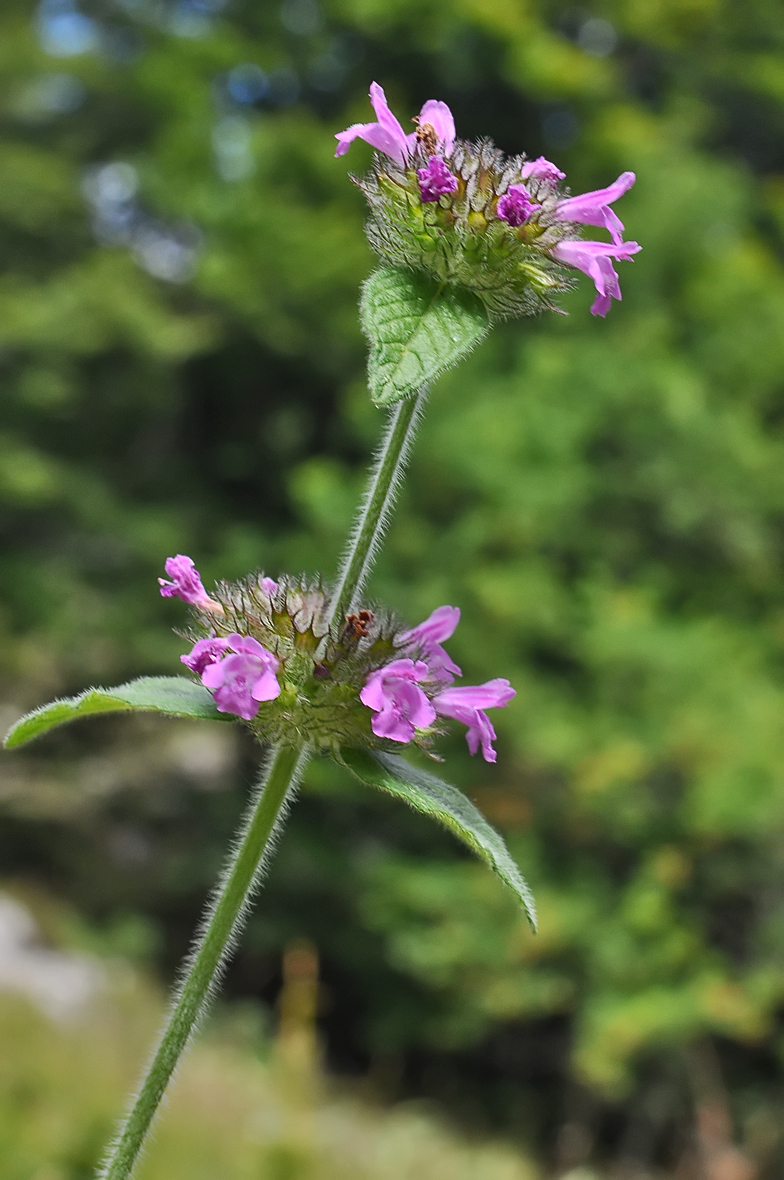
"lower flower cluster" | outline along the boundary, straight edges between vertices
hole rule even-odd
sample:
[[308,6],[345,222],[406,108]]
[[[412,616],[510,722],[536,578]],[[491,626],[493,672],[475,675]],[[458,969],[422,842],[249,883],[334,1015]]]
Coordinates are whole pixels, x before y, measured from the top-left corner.
[[441,606],[416,628],[404,630],[389,612],[363,609],[328,624],[328,589],[319,581],[284,576],[277,580],[258,574],[237,583],[221,583],[208,595],[191,558],[181,555],[166,560],[168,580],[159,579],[163,596],[177,596],[191,606],[195,617],[191,651],[180,658],[211,693],[219,710],[244,719],[263,742],[295,739],[332,751],[343,745],[395,749],[395,743],[414,743],[427,750],[447,718],[467,725],[467,741],[472,754],[481,749],[486,761],[495,762],[495,731],[485,710],[509,704],[515,694],[508,680],[499,678],[478,686],[454,686],[454,679],[462,673],[442,645],[456,629],[461,614],[457,607]]

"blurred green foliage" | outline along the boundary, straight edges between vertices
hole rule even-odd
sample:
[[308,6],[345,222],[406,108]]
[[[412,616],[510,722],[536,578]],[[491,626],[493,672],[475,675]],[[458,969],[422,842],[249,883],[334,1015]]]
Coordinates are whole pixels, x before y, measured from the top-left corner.
[[[402,115],[432,95],[451,103],[462,135],[491,134],[504,149],[555,158],[576,192],[606,184],[627,167],[639,174],[619,213],[645,251],[620,274],[625,297],[603,324],[589,317],[589,282],[564,300],[569,316],[503,325],[464,365],[438,382],[373,591],[414,623],[443,601],[464,610],[452,647],[469,680],[508,675],[519,696],[499,717],[498,766],[471,763],[459,738],[444,744],[450,772],[504,831],[542,905],[542,932],[535,938],[490,876],[418,820],[318,770],[294,817],[228,987],[269,998],[277,989],[279,949],[292,933],[308,933],[322,950],[331,1001],[323,1016],[334,1065],[375,1071],[390,1091],[439,1094],[458,1112],[512,1128],[565,1167],[589,1155],[668,1163],[682,1148],[707,1084],[692,1055],[715,1048],[714,1089],[727,1088],[738,1129],[767,1176],[781,1174],[781,1012],[784,1001],[784,585],[784,33],[779,6],[764,0],[607,0],[584,8],[546,0],[286,0],[283,5],[47,1],[39,7],[7,0],[0,22],[0,481],[2,674],[9,721],[53,694],[176,669],[183,612],[157,598],[155,579],[167,554],[190,552],[208,580],[252,569],[334,569],[380,420],[365,392],[356,291],[374,263],[362,236],[363,203],[332,154],[332,132],[367,114],[366,83],[377,77]],[[210,730],[104,721],[3,761],[1,857],[6,872],[41,875],[105,923],[129,911],[149,915],[166,971],[175,964],[237,817],[253,751]]]
[[[220,1009],[185,1062],[151,1146],[138,1167],[139,1180],[369,1180],[536,1180],[534,1163],[501,1142],[473,1141],[441,1122],[424,1105],[408,1104],[386,1112],[365,1095],[325,1083],[308,1021],[288,1018],[286,1033],[270,1041],[257,1010],[237,1005]],[[135,1084],[147,1042],[153,1038],[162,1015],[161,996],[124,963],[106,956],[112,947],[39,894],[34,904],[53,934],[66,923],[79,940],[94,943],[92,957],[67,955],[69,963],[92,972],[99,985],[77,1005],[67,1005],[55,1019],[46,1016],[22,988],[0,994],[0,1142],[4,1180],[86,1180],[93,1176],[130,1087]],[[9,957],[7,921],[9,898],[0,894],[5,958],[14,957],[16,967],[34,962],[41,948],[18,946]]]

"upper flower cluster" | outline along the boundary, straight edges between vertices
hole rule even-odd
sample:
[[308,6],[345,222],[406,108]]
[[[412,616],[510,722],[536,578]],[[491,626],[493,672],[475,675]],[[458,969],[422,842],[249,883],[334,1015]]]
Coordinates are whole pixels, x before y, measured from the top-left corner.
[[[337,156],[343,155],[357,137],[378,149],[370,175],[355,180],[370,202],[369,240],[376,251],[388,263],[423,270],[438,280],[473,290],[495,316],[530,314],[546,308],[555,310],[554,295],[570,286],[564,266],[581,270],[593,279],[597,294],[591,311],[603,317],[621,293],[613,260],[629,259],[642,248],[636,242],[623,242],[623,225],[611,206],[635,181],[634,173],[624,172],[610,187],[572,197],[560,186],[566,175],[543,156],[531,162],[524,155],[508,159],[487,140],[474,144],[456,138],[453,115],[445,103],[428,99],[415,120],[416,130],[408,135],[389,108],[382,88],[374,81],[369,92],[377,121],[353,125],[337,135]],[[599,226],[610,232],[610,242],[582,240],[581,225]]]
[[206,592],[191,559],[180,554],[165,563],[170,581],[159,579],[163,596],[178,596],[193,607],[197,626],[191,651],[180,658],[211,692],[219,710],[247,720],[262,741],[301,740],[320,748],[336,750],[342,745],[394,749],[394,743],[416,743],[426,749],[439,730],[439,718],[453,718],[466,725],[468,746],[473,754],[481,747],[485,760],[495,762],[495,732],[485,710],[509,704],[515,693],[506,679],[494,679],[480,686],[453,686],[461,671],[442,646],[459,624],[458,608],[443,605],[414,629],[402,629],[388,613],[365,609],[349,615],[336,625],[327,625],[328,593],[321,583],[283,577],[276,581],[260,574],[238,583],[220,583],[212,596]]

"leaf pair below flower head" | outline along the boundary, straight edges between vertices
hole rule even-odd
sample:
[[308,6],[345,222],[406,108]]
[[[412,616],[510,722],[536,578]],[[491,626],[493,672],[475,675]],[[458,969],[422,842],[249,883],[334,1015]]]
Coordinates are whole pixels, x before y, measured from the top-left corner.
[[[514,893],[523,906],[532,927],[536,926],[535,906],[530,890],[511,857],[503,840],[476,808],[459,790],[427,772],[420,770],[401,757],[377,751],[372,754],[365,750],[341,749],[338,761],[363,782],[403,800],[416,810],[433,818],[448,828],[489,866]],[[139,679],[110,689],[92,688],[76,697],[59,700],[34,711],[18,721],[7,735],[4,744],[7,749],[16,748],[60,725],[78,718],[102,713],[125,711],[152,711],[174,716],[221,721],[232,720],[231,716],[218,711],[211,695],[205,688],[183,677],[154,677]]]
[[371,396],[376,405],[390,405],[415,393],[465,356],[484,337],[490,326],[487,312],[477,296],[401,268],[387,267],[375,271],[364,284],[360,309],[362,327],[370,342],[368,369]]
[[533,930],[537,925],[536,908],[532,894],[500,835],[461,791],[430,773],[415,767],[404,758],[379,751],[340,750],[342,760],[360,781],[401,799],[414,809],[429,816],[446,827],[488,865],[512,891],[522,904]]

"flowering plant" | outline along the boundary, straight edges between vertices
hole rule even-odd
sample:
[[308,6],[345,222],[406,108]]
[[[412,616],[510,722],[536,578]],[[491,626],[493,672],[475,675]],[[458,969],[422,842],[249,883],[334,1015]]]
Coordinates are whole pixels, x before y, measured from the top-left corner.
[[[445,647],[460,621],[459,608],[444,604],[413,628],[361,597],[425,403],[428,382],[472,348],[496,318],[555,309],[554,296],[569,285],[568,268],[586,271],[597,286],[593,314],[604,315],[620,292],[612,260],[628,258],[641,247],[622,241],[623,225],[610,205],[635,182],[630,172],[605,189],[571,198],[561,187],[565,174],[545,158],[506,160],[488,140],[475,145],[456,139],[453,116],[446,104],[432,100],[424,104],[412,133],[406,135],[376,83],[370,88],[376,122],[354,125],[337,135],[339,157],[360,137],[377,149],[370,175],[357,180],[369,201],[368,238],[384,264],[365,284],[361,305],[362,324],[370,342],[369,386],[376,403],[393,405],[338,577],[331,585],[316,577],[257,574],[207,590],[191,558],[180,554],[167,559],[159,591],[191,607],[190,649],[180,657],[189,675],[148,678],[54,702],[20,719],[5,739],[9,749],[74,718],[115,710],[145,710],[215,721],[241,720],[268,751],[261,780],[206,916],[151,1064],[100,1173],[107,1180],[129,1178],[170,1079],[208,1001],[263,872],[277,832],[309,758],[326,754],[362,782],[388,792],[444,824],[480,856],[515,893],[535,928],[534,900],[500,837],[460,791],[400,755],[406,748],[434,758],[434,744],[450,720],[463,724],[470,752],[495,763],[495,733],[487,710],[508,705],[516,693],[507,680],[498,677],[476,687],[455,684],[462,674]],[[604,227],[611,242],[582,241],[582,224]]]

